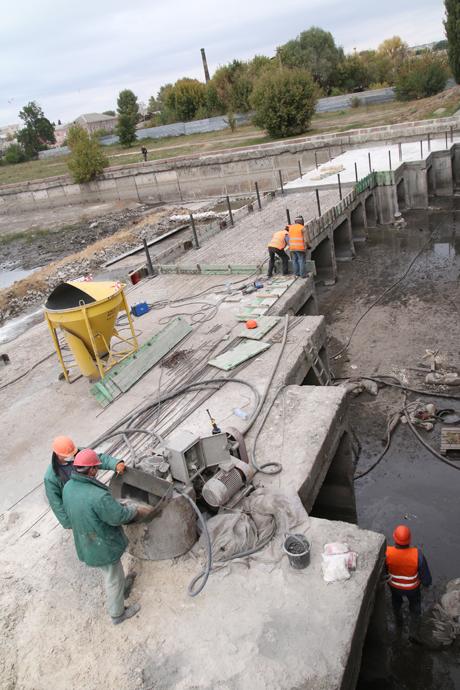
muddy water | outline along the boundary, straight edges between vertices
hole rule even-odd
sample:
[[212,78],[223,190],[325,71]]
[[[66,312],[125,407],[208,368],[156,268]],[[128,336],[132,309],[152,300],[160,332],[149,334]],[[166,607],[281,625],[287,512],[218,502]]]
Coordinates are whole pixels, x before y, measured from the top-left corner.
[[[424,368],[423,352],[431,346],[445,352],[449,364],[460,367],[460,199],[446,201],[432,200],[437,209],[427,213],[413,212],[406,215],[409,226],[404,230],[386,229],[371,231],[368,243],[360,247],[354,263],[339,265],[339,279],[335,287],[319,290],[320,312],[328,315],[328,330],[331,335],[330,352],[337,352],[358,317],[371,302],[399,277],[420,248],[429,241],[407,278],[376,307],[362,323],[353,340],[347,356],[333,362],[335,375],[355,376],[361,373],[388,373],[403,368],[412,386],[424,388],[424,374],[406,368]],[[411,526],[415,541],[426,554],[433,576],[433,587],[423,592],[424,607],[439,599],[447,580],[460,576],[460,472],[444,465],[421,446],[406,427],[400,426],[395,432],[389,452],[375,470],[355,484],[360,526],[381,532],[390,538],[394,525],[402,522]],[[381,686],[360,684],[360,688],[385,687],[394,690],[460,690],[460,642],[442,652],[432,652],[409,642],[407,624],[401,636],[395,629],[388,599],[388,643],[390,664],[388,680]],[[386,415],[402,407],[402,395],[398,391],[386,389],[375,398],[361,395],[350,404],[350,419],[362,445],[358,471],[364,471],[381,453],[386,426]],[[425,433],[425,438],[434,448],[439,449],[441,428],[439,423],[431,434]],[[433,397],[425,399],[443,407],[460,408],[460,400],[447,401]],[[451,391],[460,398],[460,388]]]

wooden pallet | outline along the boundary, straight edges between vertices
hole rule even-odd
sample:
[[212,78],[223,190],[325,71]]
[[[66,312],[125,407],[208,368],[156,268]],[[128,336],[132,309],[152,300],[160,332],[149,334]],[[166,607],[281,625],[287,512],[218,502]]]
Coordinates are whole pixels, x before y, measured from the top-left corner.
[[452,427],[450,428],[443,428],[441,431],[441,447],[440,451],[442,455],[446,455],[448,451],[455,450],[460,450],[460,427]]

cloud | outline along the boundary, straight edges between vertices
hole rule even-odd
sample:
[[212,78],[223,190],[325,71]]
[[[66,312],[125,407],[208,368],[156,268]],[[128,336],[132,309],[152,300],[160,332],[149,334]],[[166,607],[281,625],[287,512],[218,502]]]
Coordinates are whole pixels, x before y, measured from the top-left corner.
[[18,0],[11,3],[0,24],[0,42],[3,68],[0,78],[0,123],[14,122],[21,107],[30,100],[37,100],[51,119],[72,120],[83,112],[104,110],[115,106],[117,94],[122,88],[132,88],[144,102],[163,84],[184,76],[202,78],[200,47],[206,48],[211,70],[235,58],[248,59],[257,53],[272,55],[277,47],[313,24],[332,31],[337,42],[347,50],[375,47],[385,38],[397,34],[412,44],[442,38],[442,6],[438,0],[387,0],[383,6],[363,0],[345,3],[341,0],[285,0],[281,3],[268,0],[234,0],[223,12],[221,3],[209,0],[192,3],[187,0],[135,0],[128,4],[123,0],[81,1],[77,4],[43,0],[39,3]]

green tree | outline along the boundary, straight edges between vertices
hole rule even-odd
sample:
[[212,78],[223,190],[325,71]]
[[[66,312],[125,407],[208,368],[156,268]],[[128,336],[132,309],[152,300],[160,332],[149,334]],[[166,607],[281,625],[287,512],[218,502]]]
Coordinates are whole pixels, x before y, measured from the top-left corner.
[[358,89],[364,89],[368,87],[373,80],[368,65],[367,61],[362,58],[358,52],[350,55],[346,55],[338,66],[336,76],[337,85],[340,86],[341,90],[346,93]]
[[27,157],[24,150],[21,145],[15,143],[11,143],[6,149],[3,154],[3,159],[2,159],[5,164],[15,164],[23,162],[27,160]]
[[284,137],[301,134],[308,130],[315,108],[317,89],[310,73],[305,70],[285,68],[262,75],[255,85],[251,100],[256,113],[253,123],[265,129],[271,137]]
[[445,32],[448,43],[448,58],[451,69],[456,82],[460,83],[460,0],[445,0],[445,7],[446,17],[444,23]]
[[117,103],[118,121],[116,131],[118,135],[120,143],[124,146],[130,147],[137,138],[136,131],[136,125],[138,120],[139,108],[136,95],[131,90],[127,89],[120,92],[118,96]]
[[215,87],[219,98],[224,106],[225,110],[235,112],[248,112],[250,109],[250,96],[252,92],[253,85],[248,64],[238,60],[232,60],[234,61],[217,69],[210,83]]
[[68,161],[68,166],[75,182],[80,183],[89,182],[102,173],[105,167],[109,165],[109,161],[97,139],[89,134],[84,128],[78,125],[74,125],[68,129],[67,140],[67,144],[71,151]]
[[115,117],[116,114],[114,110],[105,110],[107,111],[103,111],[103,114],[109,116]]
[[430,96],[440,92],[444,89],[446,81],[448,77],[448,71],[445,59],[436,54],[427,52],[419,56],[408,59],[400,68],[395,87],[398,100],[409,100],[418,99]]
[[27,104],[19,113],[19,117],[24,121],[25,125],[17,134],[17,139],[24,151],[27,158],[34,158],[38,156],[39,151],[47,149],[48,145],[55,143],[54,127],[49,120],[45,117],[42,109],[36,102],[32,101]]
[[315,80],[327,95],[336,82],[336,72],[339,64],[343,58],[343,48],[337,47],[331,33],[317,27],[312,27],[308,30],[303,32],[296,38],[277,48],[277,53],[279,60],[283,67],[295,67],[309,70]]
[[175,82],[174,86],[168,91],[165,97],[165,102],[166,108],[173,112],[179,121],[189,121],[194,119],[202,108],[205,106],[207,89],[205,84],[195,79],[183,78]]
[[379,46],[377,50],[377,56],[383,62],[382,69],[386,71],[386,76],[381,79],[393,84],[395,83],[399,72],[405,60],[408,58],[409,52],[407,43],[403,42],[399,36],[395,36],[383,41]]

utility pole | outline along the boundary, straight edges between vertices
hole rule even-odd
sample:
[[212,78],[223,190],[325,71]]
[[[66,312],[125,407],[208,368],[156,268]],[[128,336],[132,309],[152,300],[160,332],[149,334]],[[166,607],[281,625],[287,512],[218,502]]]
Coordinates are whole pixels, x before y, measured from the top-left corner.
[[210,76],[207,61],[205,50],[204,48],[201,48],[201,54],[204,71],[206,84],[210,81]]

